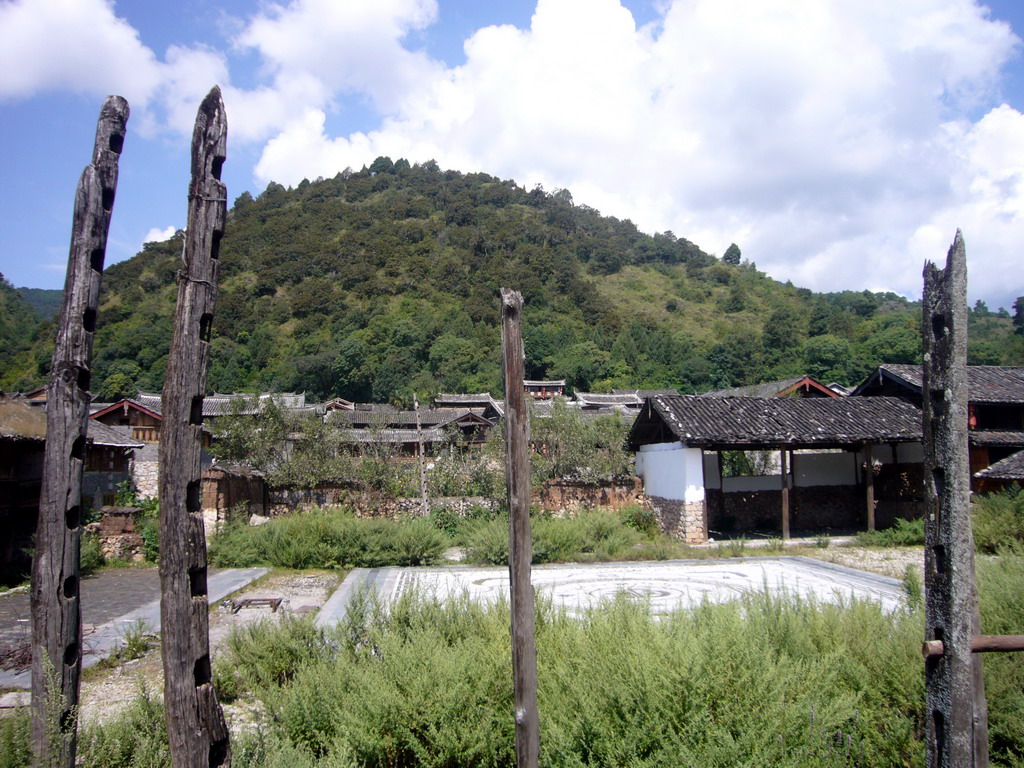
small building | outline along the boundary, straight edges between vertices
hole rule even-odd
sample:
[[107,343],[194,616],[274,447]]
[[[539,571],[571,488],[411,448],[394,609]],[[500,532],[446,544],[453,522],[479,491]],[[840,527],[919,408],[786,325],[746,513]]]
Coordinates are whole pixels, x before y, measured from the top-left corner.
[[563,396],[566,384],[566,380],[524,380],[523,384],[526,394],[534,399],[543,400],[547,400],[559,396]]
[[468,409],[494,423],[504,417],[505,409],[505,401],[494,398],[490,393],[439,393],[434,399],[433,404],[435,409]]
[[343,442],[392,444],[399,446],[402,453],[415,454],[421,439],[428,453],[443,444],[453,444],[465,447],[484,443],[494,423],[472,409],[442,408],[413,411],[400,410],[390,405],[376,404],[356,404],[353,411],[329,413],[326,422],[341,428],[340,436]]
[[699,395],[706,398],[737,397],[837,397],[841,395],[829,386],[823,384],[808,376],[803,376],[739,387],[710,391]]
[[[916,407],[898,398],[706,398],[694,396],[658,396],[647,399],[629,434],[628,445],[637,452],[636,473],[643,479],[645,493],[658,511],[663,529],[695,544],[706,541],[711,533],[742,534],[759,531],[771,534],[792,530],[854,529],[889,525],[898,517],[920,516],[923,455],[921,413]],[[728,451],[767,451],[779,453],[778,472],[761,476],[727,476],[723,469],[723,454]]]

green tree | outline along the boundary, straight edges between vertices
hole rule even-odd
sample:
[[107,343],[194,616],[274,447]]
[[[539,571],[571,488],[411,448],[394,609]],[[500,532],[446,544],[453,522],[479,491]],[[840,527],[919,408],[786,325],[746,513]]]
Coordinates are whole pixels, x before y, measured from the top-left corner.
[[1018,298],[1014,301],[1013,308],[1014,308],[1013,321],[1014,332],[1017,334],[1024,334],[1024,296]]
[[723,262],[737,267],[741,261],[741,249],[733,242],[726,250],[722,258]]

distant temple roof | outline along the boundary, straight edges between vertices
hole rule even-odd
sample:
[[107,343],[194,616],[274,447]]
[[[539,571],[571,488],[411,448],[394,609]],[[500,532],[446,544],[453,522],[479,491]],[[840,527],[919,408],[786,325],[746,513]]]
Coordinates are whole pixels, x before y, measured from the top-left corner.
[[704,393],[699,396],[707,398],[736,397],[784,397],[791,396],[814,397],[836,397],[841,396],[836,391],[808,376],[797,377],[734,388],[716,390]]

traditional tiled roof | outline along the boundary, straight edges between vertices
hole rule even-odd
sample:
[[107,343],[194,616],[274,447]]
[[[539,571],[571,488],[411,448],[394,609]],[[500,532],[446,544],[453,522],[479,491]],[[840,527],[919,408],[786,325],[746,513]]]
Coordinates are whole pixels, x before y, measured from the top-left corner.
[[797,377],[734,388],[716,390],[704,393],[699,396],[709,398],[734,397],[779,397],[797,393],[801,391],[820,396],[831,397],[839,396],[833,390],[810,377],[802,376]]
[[351,429],[343,430],[339,433],[342,441],[365,443],[371,442],[384,443],[417,443],[421,436],[424,443],[440,442],[445,439],[444,429],[434,427],[423,429],[419,432],[415,429],[382,429],[378,430],[358,429]]
[[650,397],[661,395],[679,395],[680,393],[674,389],[613,389],[612,393],[616,395],[629,394],[636,395],[642,401]]
[[835,447],[865,443],[917,441],[922,438],[921,411],[899,398],[884,397],[862,398],[707,398],[692,396],[661,396],[649,399],[630,432],[629,441],[633,447],[653,442],[680,441],[691,447]]
[[580,392],[575,392],[575,400],[583,407],[607,407],[618,406],[639,408],[643,404],[643,399],[633,392],[618,394],[607,394]]
[[[45,410],[29,405],[28,401],[21,398],[0,398],[0,437],[11,439],[24,439],[44,441],[46,437],[47,419]],[[145,444],[131,438],[126,430],[115,428],[91,419],[87,423],[87,442],[95,445],[128,448],[141,448]]]
[[1024,481],[1024,451],[1019,451],[976,473],[974,477],[980,477],[998,480],[1015,481]]
[[[1024,404],[1024,366],[967,366],[968,395],[970,402],[987,403]],[[919,394],[923,385],[923,368],[918,365],[882,365],[866,380],[855,389],[853,394],[857,395],[883,377],[888,378],[903,385],[912,391]]]
[[969,441],[972,445],[981,446],[993,446],[1024,447],[1024,431],[1004,430],[970,430],[968,434]]
[[32,407],[23,397],[0,397],[0,437],[12,440],[45,440],[47,419],[45,411],[37,407]]
[[108,425],[96,420],[90,419],[88,425],[87,440],[95,445],[110,447],[117,447],[131,449],[140,449],[144,447],[145,443],[130,437],[130,427],[116,427]]
[[[391,428],[416,427],[416,411],[382,410],[365,410],[357,409],[353,411],[337,412],[330,414],[331,421],[346,422],[354,428],[386,427]],[[469,409],[442,408],[444,409],[424,409],[419,412],[420,424],[425,427],[431,426],[442,427],[455,423],[491,424],[486,419]]]
[[[216,417],[230,415],[255,415],[271,400],[282,408],[291,411],[308,410],[312,412],[312,408],[306,406],[305,393],[232,393],[228,394],[214,393],[203,398],[203,417]],[[148,393],[140,392],[136,397],[128,400],[160,415],[161,411],[162,396],[158,393]]]
[[523,384],[526,387],[539,387],[550,388],[565,387],[566,383],[566,380],[524,380]]

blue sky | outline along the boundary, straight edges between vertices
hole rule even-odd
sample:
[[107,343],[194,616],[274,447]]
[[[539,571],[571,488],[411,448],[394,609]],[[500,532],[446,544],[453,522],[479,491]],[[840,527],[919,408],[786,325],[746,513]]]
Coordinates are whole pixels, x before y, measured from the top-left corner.
[[197,102],[215,82],[224,88],[229,120],[229,155],[224,174],[231,200],[246,189],[257,195],[271,179],[289,185],[367,163],[380,154],[515,179],[520,185],[570,189],[576,201],[635,222],[647,232],[671,230],[720,255],[731,241],[771,276],[817,290],[868,289],[919,295],[923,260],[941,260],[958,226],[968,243],[971,299],[1008,307],[1024,290],[1024,71],[1024,4],[1015,0],[665,0],[511,0],[502,3],[438,0],[177,0],[0,0],[0,128],[6,149],[0,161],[0,271],[16,286],[59,287],[63,284],[75,184],[90,154],[96,115],[106,93],[120,93],[132,106],[106,263],[136,254],[143,241],[184,226],[189,136]]

